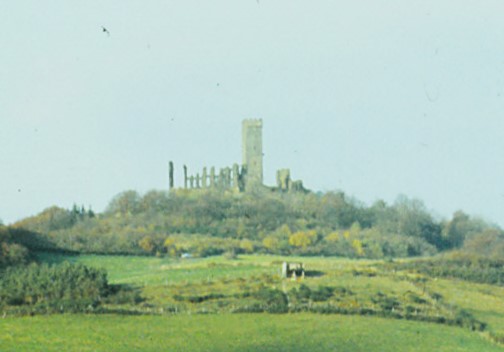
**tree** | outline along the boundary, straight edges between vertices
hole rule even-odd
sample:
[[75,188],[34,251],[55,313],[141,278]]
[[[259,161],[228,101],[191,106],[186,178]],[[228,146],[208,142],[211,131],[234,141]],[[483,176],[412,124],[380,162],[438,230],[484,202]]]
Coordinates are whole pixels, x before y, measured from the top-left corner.
[[459,210],[453,214],[452,220],[445,224],[442,231],[443,238],[447,248],[457,248],[462,246],[466,238],[467,238],[483,231],[487,226],[487,225],[482,222],[483,221],[471,219],[470,216]]
[[273,236],[270,235],[270,236],[265,237],[262,242],[263,246],[269,251],[272,252],[276,252],[279,246],[279,242],[277,238]]
[[145,252],[150,253],[155,253],[159,251],[161,246],[159,245],[158,241],[156,241],[150,236],[144,236],[138,243],[138,244]]
[[340,240],[340,236],[339,232],[334,231],[330,233],[325,237],[325,241],[330,242],[338,242]]
[[359,236],[361,231],[361,227],[359,223],[360,222],[354,222],[350,228],[349,230],[350,234],[350,237],[355,237]]
[[253,253],[254,251],[254,243],[251,241],[247,239],[242,239],[239,245],[241,250],[242,250],[246,253]]
[[178,249],[178,244],[174,237],[167,237],[164,242],[163,245],[163,246],[170,257],[177,257],[179,252]]
[[352,247],[354,248],[356,255],[361,256],[365,255],[364,254],[364,251],[362,241],[361,241],[358,239],[354,239],[352,242]]
[[317,235],[316,231],[310,230],[312,231],[300,231],[295,233],[289,237],[289,244],[292,246],[305,249],[316,241],[317,237]]
[[169,193],[165,191],[157,191],[153,190],[146,193],[141,200],[140,206],[142,211],[149,212],[147,211],[156,212],[167,212],[172,209],[173,202],[171,198]]
[[501,259],[504,258],[504,231],[496,228],[489,228],[484,230],[480,233],[472,236],[468,238],[465,242],[463,246],[463,250],[472,253],[489,258]]
[[353,201],[348,200],[343,192],[328,192],[322,196],[319,202],[320,208],[318,215],[320,220],[334,228],[348,228],[356,221],[358,221],[359,210]]
[[397,233],[403,235],[414,237],[422,238],[439,248],[443,247],[442,246],[441,227],[435,223],[422,201],[415,199],[409,199],[404,196],[399,196],[394,205],[397,212]]
[[138,213],[141,209],[140,204],[141,197],[136,191],[130,190],[121,193],[114,197],[108,206],[106,211],[109,213],[125,215],[129,215]]

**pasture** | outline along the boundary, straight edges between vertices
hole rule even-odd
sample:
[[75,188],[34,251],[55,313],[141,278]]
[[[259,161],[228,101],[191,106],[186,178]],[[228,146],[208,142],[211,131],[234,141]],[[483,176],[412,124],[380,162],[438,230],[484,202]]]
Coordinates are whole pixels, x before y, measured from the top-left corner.
[[[470,283],[465,281],[427,277],[411,272],[386,269],[382,261],[313,257],[298,258],[261,255],[240,256],[236,259],[213,257],[182,260],[178,259],[147,257],[84,255],[73,256],[42,254],[40,260],[48,262],[70,261],[106,269],[111,283],[132,286],[144,297],[142,303],[104,304],[111,311],[128,311],[139,315],[104,314],[100,315],[64,315],[21,317],[8,317],[0,320],[0,350],[55,351],[145,350],[238,351],[256,350],[269,351],[399,351],[503,351],[502,347],[491,341],[488,336],[504,336],[504,287]],[[299,313],[278,314],[256,313],[234,314],[258,305],[253,293],[265,287],[283,291],[291,298],[303,285],[315,290],[319,287],[331,287],[335,293],[324,301],[310,300],[306,302],[290,298],[289,305],[299,305]],[[454,322],[462,309],[477,321],[488,324],[483,332],[472,331],[468,328],[415,320],[437,321],[442,318]],[[281,279],[280,275],[281,263],[284,259],[304,262],[308,273],[304,280]],[[328,307],[344,314],[325,314],[307,313],[314,311],[326,312]]]
[[257,314],[219,315],[139,316],[95,315],[68,315],[42,316],[5,319],[0,320],[0,350],[5,351],[208,351],[342,351],[412,351],[447,351],[502,351],[502,349],[479,336],[458,328],[416,322],[354,316],[299,314],[275,315]]

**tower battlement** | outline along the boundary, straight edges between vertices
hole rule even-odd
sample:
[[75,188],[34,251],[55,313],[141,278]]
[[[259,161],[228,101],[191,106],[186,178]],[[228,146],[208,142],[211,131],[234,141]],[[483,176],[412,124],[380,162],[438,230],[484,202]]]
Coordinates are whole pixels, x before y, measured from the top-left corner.
[[252,119],[246,119],[242,121],[242,125],[245,126],[258,127],[262,127],[263,123],[262,119],[254,119],[250,118]]

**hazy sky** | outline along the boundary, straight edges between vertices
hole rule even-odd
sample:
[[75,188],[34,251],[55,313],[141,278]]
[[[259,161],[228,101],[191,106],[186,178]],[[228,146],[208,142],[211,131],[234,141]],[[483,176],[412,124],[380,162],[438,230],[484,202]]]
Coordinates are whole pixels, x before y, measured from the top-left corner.
[[241,161],[241,119],[263,118],[264,175],[267,183],[273,185],[277,168],[290,167],[293,178],[301,180],[311,190],[340,190],[368,204],[380,198],[392,203],[399,194],[421,199],[439,217],[448,217],[459,208],[504,226],[504,25],[502,0],[489,1],[405,0],[334,1],[282,0],[144,1],[17,1],[0,3],[0,217],[6,224],[36,213],[51,205],[71,207],[74,202],[101,212],[115,194],[131,188],[140,192],[167,188],[167,162],[175,161],[177,185],[181,185],[182,163],[195,171],[207,166],[223,167]]

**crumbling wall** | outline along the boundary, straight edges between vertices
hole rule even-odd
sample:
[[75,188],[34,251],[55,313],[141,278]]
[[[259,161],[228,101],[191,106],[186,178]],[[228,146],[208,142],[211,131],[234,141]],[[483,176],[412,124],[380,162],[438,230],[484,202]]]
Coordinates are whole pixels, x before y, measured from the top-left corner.
[[282,191],[289,191],[291,188],[290,169],[281,169],[277,171],[277,188]]

